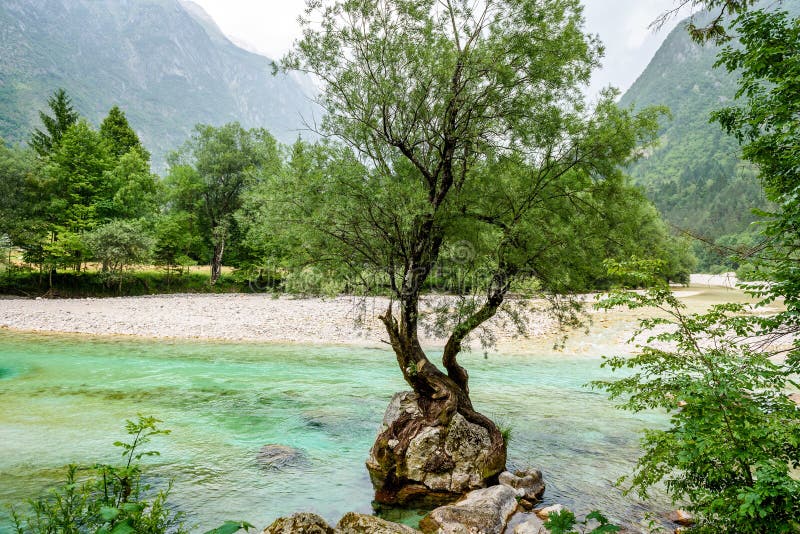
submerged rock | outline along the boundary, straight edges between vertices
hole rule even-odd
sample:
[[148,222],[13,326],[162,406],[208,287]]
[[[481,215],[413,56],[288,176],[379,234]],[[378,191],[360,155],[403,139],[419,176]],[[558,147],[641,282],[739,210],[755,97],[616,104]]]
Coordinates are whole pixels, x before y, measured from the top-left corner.
[[335,533],[348,534],[413,534],[420,532],[408,526],[384,520],[378,517],[351,512],[344,515],[336,526]]
[[301,449],[297,449],[289,446],[277,444],[267,444],[260,449],[257,455],[256,460],[259,466],[264,469],[279,469],[296,466],[305,462],[306,460],[305,454]]
[[505,450],[493,448],[489,430],[468,420],[456,412],[447,423],[427,420],[419,406],[417,395],[412,392],[402,392],[394,395],[386,411],[380,431],[366,464],[376,491],[375,501],[385,504],[414,505],[436,505],[452,502],[467,492],[484,487],[505,468]]
[[503,485],[497,485],[489,488],[481,489],[470,492],[455,504],[444,506],[437,508],[424,517],[420,524],[420,529],[427,534],[466,534],[470,533],[493,534],[501,534],[504,530],[510,517],[517,509],[517,493],[513,488]]
[[334,529],[330,527],[324,519],[317,515],[312,513],[298,513],[288,517],[283,517],[276,520],[262,531],[262,534],[334,534]]

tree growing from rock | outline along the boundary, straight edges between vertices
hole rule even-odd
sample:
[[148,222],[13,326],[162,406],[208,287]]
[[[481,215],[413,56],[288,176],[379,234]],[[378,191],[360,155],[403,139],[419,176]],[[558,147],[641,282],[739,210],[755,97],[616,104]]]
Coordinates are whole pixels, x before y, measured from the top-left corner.
[[[470,398],[469,375],[458,359],[466,342],[499,313],[519,322],[508,303],[509,293],[531,287],[547,294],[564,293],[579,287],[609,249],[614,222],[627,217],[618,200],[630,192],[619,169],[640,145],[653,140],[658,110],[647,110],[636,116],[614,105],[614,92],[607,92],[593,109],[586,105],[579,88],[597,64],[602,49],[596,39],[583,33],[581,8],[578,0],[358,0],[327,2],[309,1],[304,36],[281,65],[314,74],[325,88],[320,101],[328,113],[321,126],[323,133],[343,141],[345,147],[332,146],[322,171],[298,173],[275,191],[285,225],[306,228],[302,250],[313,261],[330,260],[349,267],[357,278],[366,271],[379,272],[392,299],[380,318],[404,379],[414,392],[414,407],[400,403],[373,447],[369,465],[380,501],[397,502],[424,491],[459,492],[483,485],[505,467],[506,445],[498,426],[475,409]],[[437,270],[446,260],[462,271],[473,298],[458,298],[440,307],[435,325],[447,338],[439,367],[420,345],[421,295],[436,281]],[[466,481],[453,471],[458,455],[458,441],[448,430],[464,427],[464,421],[488,437]],[[434,482],[410,476],[405,454],[426,433],[437,436],[428,446],[423,468]],[[570,305],[552,309],[567,321],[575,308]]]

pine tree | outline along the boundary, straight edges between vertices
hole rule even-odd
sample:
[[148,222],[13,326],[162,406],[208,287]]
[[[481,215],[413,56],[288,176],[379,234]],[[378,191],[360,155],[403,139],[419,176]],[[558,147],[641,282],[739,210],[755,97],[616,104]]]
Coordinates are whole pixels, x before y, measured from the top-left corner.
[[131,127],[127,119],[125,113],[116,105],[109,110],[108,116],[102,121],[100,128],[100,135],[106,140],[113,155],[118,159],[134,148],[138,149],[144,157],[144,159],[149,160],[150,155],[143,147],[138,136]]
[[54,116],[49,116],[44,111],[39,112],[40,118],[45,130],[37,129],[33,132],[29,144],[40,157],[47,157],[56,149],[67,129],[78,121],[79,115],[73,107],[70,99],[63,88],[59,88],[48,100],[48,105]]

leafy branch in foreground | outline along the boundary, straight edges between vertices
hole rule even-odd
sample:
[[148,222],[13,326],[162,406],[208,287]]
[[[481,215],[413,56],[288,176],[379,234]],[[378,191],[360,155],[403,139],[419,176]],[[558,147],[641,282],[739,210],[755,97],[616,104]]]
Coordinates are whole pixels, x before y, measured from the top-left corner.
[[[157,426],[161,421],[151,416],[139,416],[136,421],[126,421],[126,431],[131,438],[129,442],[118,441],[113,444],[122,448],[123,466],[99,464],[91,468],[80,468],[75,465],[68,466],[64,484],[50,490],[46,495],[30,501],[30,512],[23,516],[12,507],[11,513],[16,534],[132,534],[162,534],[168,532],[175,534],[188,533],[183,513],[174,511],[166,502],[173,484],[154,494],[150,492],[150,486],[142,481],[141,459],[147,456],[158,456],[158,452],[153,450],[143,451],[143,447],[155,436],[170,434],[169,430],[161,429]],[[254,527],[248,523],[229,521],[205,534],[232,534],[242,529],[247,530]],[[87,476],[82,478],[78,476],[80,471],[88,471]]]
[[[631,342],[644,339],[644,344],[636,344],[641,352],[631,357],[608,357],[602,366],[615,370],[628,369],[634,371],[622,379],[592,382],[592,386],[607,391],[611,397],[622,401],[620,408],[636,412],[651,409],[665,409],[670,418],[667,429],[646,429],[641,443],[644,450],[626,489],[647,498],[649,489],[661,481],[674,502],[685,502],[698,519],[691,532],[784,533],[800,532],[800,483],[792,471],[800,467],[800,410],[785,393],[790,386],[796,386],[789,366],[756,348],[762,320],[746,314],[746,308],[738,304],[713,305],[706,313],[687,313],[685,307],[665,285],[641,292],[621,291],[613,292],[596,305],[602,309],[625,307],[630,309],[655,308],[660,311],[657,317],[642,320]],[[626,266],[617,264],[611,267],[621,272]]]
[[[605,534],[619,532],[621,527],[611,524],[607,518],[597,511],[593,511],[587,515],[584,521],[579,523],[578,526],[582,530],[575,530],[577,520],[573,512],[567,510],[563,510],[558,512],[550,514],[543,525],[553,534],[579,534],[582,532],[589,534]],[[595,521],[599,524],[590,531],[588,525],[591,521]]]

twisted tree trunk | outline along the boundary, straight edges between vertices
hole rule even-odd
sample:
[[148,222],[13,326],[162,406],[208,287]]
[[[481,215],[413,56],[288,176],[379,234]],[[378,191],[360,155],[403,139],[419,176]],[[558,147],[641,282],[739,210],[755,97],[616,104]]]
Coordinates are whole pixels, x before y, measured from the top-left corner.
[[498,286],[491,291],[484,306],[455,328],[445,347],[442,363],[446,373],[429,360],[419,342],[417,331],[419,295],[412,291],[400,300],[399,318],[395,316],[392,306],[380,317],[386,328],[390,342],[404,377],[413,392],[396,395],[390,404],[367,464],[376,492],[375,499],[378,503],[404,505],[425,504],[434,505],[453,500],[464,493],[488,485],[505,469],[506,445],[500,430],[490,419],[475,410],[469,396],[468,372],[456,361],[463,339],[474,329],[493,316],[502,302],[507,286]]

